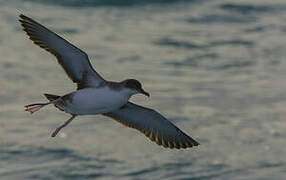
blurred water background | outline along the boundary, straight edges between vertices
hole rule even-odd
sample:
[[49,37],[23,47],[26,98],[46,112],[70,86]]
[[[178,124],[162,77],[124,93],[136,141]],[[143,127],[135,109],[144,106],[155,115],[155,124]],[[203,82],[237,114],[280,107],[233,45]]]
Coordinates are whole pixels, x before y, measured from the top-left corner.
[[[0,180],[37,179],[43,180],[56,179],[126,179],[235,180],[271,180],[286,179],[286,170],[286,91],[286,4],[285,0],[242,0],[238,1],[230,0],[108,0],[104,1],[96,0],[0,0]],[[100,116],[85,116],[77,118],[56,138],[50,138],[50,133],[70,116],[50,106],[32,115],[24,111],[23,106],[30,103],[46,101],[42,94],[49,93],[62,95],[74,90],[75,86],[64,73],[53,56],[33,44],[21,29],[17,16],[21,13],[30,16],[58,33],[88,53],[92,63],[98,72],[106,79],[120,81],[127,78],[135,78],[143,82],[145,89],[151,92],[151,100],[139,95],[132,98],[133,102],[156,109],[163,114],[184,131],[199,141],[201,145],[193,149],[181,150],[169,150],[156,145],[139,132],[125,127],[110,119]]]

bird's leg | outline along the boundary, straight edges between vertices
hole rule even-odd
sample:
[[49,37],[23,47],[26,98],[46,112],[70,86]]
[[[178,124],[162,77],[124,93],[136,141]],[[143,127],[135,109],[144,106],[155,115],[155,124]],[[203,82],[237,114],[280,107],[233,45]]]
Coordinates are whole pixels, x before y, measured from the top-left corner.
[[56,100],[48,102],[49,103],[40,103],[30,104],[25,106],[25,111],[27,111],[31,113],[31,114],[37,111],[43,107],[50,104],[56,103],[59,99],[56,99]]
[[77,115],[72,115],[72,117],[65,122],[65,123],[60,126],[52,133],[51,137],[55,137],[61,129],[68,125],[76,116]]

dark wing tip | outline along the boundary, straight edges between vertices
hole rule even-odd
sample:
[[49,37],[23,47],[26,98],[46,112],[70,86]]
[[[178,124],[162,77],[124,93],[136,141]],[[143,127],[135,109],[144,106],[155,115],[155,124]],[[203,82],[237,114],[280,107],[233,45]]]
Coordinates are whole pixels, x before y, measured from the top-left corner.
[[155,133],[151,131],[152,132],[144,132],[144,133],[150,140],[155,142],[157,145],[162,146],[165,148],[176,149],[181,149],[192,148],[192,147],[200,145],[200,143],[199,143],[192,138],[181,131],[177,132],[179,133],[179,136],[171,137],[165,137],[159,133]]
[[33,20],[26,16],[22,14],[20,14],[19,17],[20,17],[19,22],[20,22],[22,26],[24,31],[28,33],[29,33],[29,29],[33,28],[30,26],[29,28],[28,24],[35,23]]
[[199,143],[189,136],[184,133],[183,133],[185,137],[183,138],[185,138],[184,143],[185,141],[186,148],[189,148],[200,145],[200,143]]
[[19,16],[20,20],[19,18],[18,20],[21,24],[24,28],[25,21],[26,20],[24,20],[26,16],[25,16],[22,14],[20,14]]
[[44,49],[57,57],[58,55],[58,53],[51,48],[43,38],[41,34],[42,33],[41,31],[43,30],[38,30],[39,28],[42,29],[41,28],[47,31],[50,31],[32,19],[22,14],[20,14],[19,17],[20,17],[19,22],[20,22],[23,29],[29,37],[29,39],[33,41],[33,43]]
[[18,16],[23,19],[23,18],[27,17],[25,15],[21,14]]
[[[162,146],[165,148],[176,149],[181,149],[192,148],[192,147],[200,145],[200,143],[196,141],[191,137],[186,134],[181,130],[175,126],[172,126],[175,128],[175,132],[177,133],[169,134],[164,134],[164,132],[154,128],[147,130],[143,128],[138,130],[144,133],[146,137],[147,137],[152,141],[156,143],[157,145]],[[130,124],[129,127],[131,127]]]
[[175,146],[173,146],[177,149],[181,149],[181,148],[185,149],[188,148],[192,148],[192,147],[200,145],[201,144],[196,141],[191,137],[186,134],[181,130],[179,128],[175,128],[177,129],[177,136],[175,136],[174,141]]
[[194,143],[193,141],[194,145],[195,146],[201,145],[200,144],[200,143],[194,140],[193,139]]
[[22,14],[20,14],[19,17],[24,20],[27,19],[28,20],[32,20],[32,19]]
[[185,137],[186,136],[188,143],[192,145],[193,146],[197,146],[201,144],[189,136],[184,133]]
[[20,24],[25,24],[27,20],[28,21],[32,21],[32,22],[34,21],[30,18],[22,14],[20,14],[19,17],[20,19],[18,20],[22,23]]
[[31,27],[32,26],[39,25],[39,23],[38,23],[32,19],[22,14],[20,14],[19,17],[20,17],[19,21],[24,28],[28,28],[30,24]]
[[191,148],[195,146],[197,146],[200,144],[192,139],[188,139],[188,140],[182,142],[178,142],[175,144],[178,144],[174,147],[177,149],[184,148],[182,149]]

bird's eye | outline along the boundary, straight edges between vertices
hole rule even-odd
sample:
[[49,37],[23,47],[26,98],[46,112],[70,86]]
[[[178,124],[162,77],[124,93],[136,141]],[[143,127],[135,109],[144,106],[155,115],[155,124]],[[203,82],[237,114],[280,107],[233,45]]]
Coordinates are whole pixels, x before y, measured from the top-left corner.
[[140,88],[140,86],[137,82],[135,85],[136,88]]
[[137,89],[141,89],[141,84],[138,82],[136,82],[136,85],[135,85]]
[[141,83],[136,80],[131,80],[127,81],[127,85],[126,83],[127,87],[134,89],[141,89],[142,88]]

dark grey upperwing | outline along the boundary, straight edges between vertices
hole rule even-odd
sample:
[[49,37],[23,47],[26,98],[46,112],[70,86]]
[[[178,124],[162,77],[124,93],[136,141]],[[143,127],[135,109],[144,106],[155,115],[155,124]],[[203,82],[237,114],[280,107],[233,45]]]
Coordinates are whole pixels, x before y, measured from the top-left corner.
[[104,114],[106,116],[110,117],[119,122],[129,127],[134,128],[140,131],[146,135],[150,140],[155,141],[158,145],[162,145],[166,148],[176,148],[178,149],[183,148],[187,148],[200,145],[200,144],[187,135],[178,128],[159,113],[152,109],[147,108],[128,102],[124,107],[116,111]]
[[18,21],[20,21],[24,31],[25,31],[33,42],[57,57],[58,62],[63,68],[67,74],[72,80],[73,82],[77,83],[79,89],[86,87],[94,87],[98,86],[101,82],[105,81],[93,68],[88,58],[87,54],[58,35],[37,22],[30,18],[22,14],[18,17],[22,18]]

